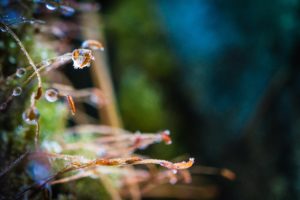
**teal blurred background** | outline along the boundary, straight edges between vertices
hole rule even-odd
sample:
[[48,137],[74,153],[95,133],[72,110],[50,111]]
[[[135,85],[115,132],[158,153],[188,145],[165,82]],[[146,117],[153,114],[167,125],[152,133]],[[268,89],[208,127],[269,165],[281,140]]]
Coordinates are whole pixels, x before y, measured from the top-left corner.
[[171,159],[179,155],[189,155],[196,158],[196,164],[232,169],[237,175],[237,179],[231,182],[216,176],[202,176],[203,182],[193,182],[193,184],[216,184],[219,189],[218,199],[300,199],[300,193],[300,69],[300,28],[299,24],[300,14],[300,2],[296,0],[229,0],[225,1],[199,0],[157,0],[153,1],[143,0],[110,1],[101,1],[108,48],[108,53],[119,106],[125,128],[133,131],[138,130],[145,132],[167,129],[171,130],[174,144],[170,146],[160,145],[153,146],[149,151],[150,155],[161,158]]

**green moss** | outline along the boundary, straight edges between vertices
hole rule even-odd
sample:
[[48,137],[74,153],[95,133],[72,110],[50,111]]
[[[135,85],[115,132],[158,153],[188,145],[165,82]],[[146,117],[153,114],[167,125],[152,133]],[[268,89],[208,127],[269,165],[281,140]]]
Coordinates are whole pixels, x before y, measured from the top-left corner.
[[57,134],[62,134],[66,126],[67,119],[69,112],[68,108],[66,104],[62,102],[58,102],[52,103],[46,101],[46,100],[43,99],[39,101],[38,100],[37,107],[40,113],[40,119],[41,135],[41,139],[48,139],[52,138]]
[[124,121],[128,128],[133,130],[140,129],[143,131],[152,131],[163,128],[166,123],[166,118],[162,101],[162,97],[159,90],[155,86],[155,84],[151,83],[144,75],[138,71],[128,71],[124,76],[122,80],[120,92],[121,112],[122,112]]

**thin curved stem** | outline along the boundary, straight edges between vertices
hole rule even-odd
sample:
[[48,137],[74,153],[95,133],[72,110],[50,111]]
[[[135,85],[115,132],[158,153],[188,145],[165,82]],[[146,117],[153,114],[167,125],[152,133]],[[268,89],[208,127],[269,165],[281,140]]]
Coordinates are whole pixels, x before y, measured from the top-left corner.
[[20,47],[22,52],[23,52],[29,63],[31,65],[35,72],[37,76],[38,82],[38,87],[37,93],[36,97],[40,96],[39,94],[41,91],[42,90],[38,88],[41,88],[42,88],[42,84],[41,77],[36,66],[31,58],[28,53],[24,46],[18,37],[6,24],[2,23],[1,23],[5,28],[8,33],[14,38],[16,42]]

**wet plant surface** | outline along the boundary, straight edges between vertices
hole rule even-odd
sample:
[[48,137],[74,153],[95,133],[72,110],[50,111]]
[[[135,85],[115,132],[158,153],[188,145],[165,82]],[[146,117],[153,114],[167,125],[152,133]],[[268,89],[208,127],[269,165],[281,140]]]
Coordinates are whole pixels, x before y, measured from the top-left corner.
[[[188,169],[193,165],[194,159],[190,158],[186,161],[172,162],[137,154],[135,150],[142,150],[153,144],[163,142],[168,146],[172,143],[170,131],[166,130],[155,133],[130,132],[113,123],[99,124],[94,116],[90,116],[84,110],[83,105],[90,105],[93,109],[106,110],[104,116],[99,116],[102,121],[113,113],[117,116],[116,110],[110,105],[114,104],[113,94],[108,75],[103,85],[86,88],[76,89],[69,78],[60,69],[64,67],[73,68],[73,73],[81,74],[81,70],[88,70],[99,67],[99,56],[103,63],[105,45],[93,38],[85,40],[75,32],[85,28],[75,23],[84,12],[93,12],[97,15],[98,11],[94,4],[84,3],[78,3],[74,1],[44,1],[1,1],[0,25],[1,29],[1,77],[0,99],[1,145],[0,185],[0,199],[76,199],[96,199],[111,198],[115,199],[128,198],[139,199],[153,188],[159,185],[167,183],[174,184],[178,182],[190,183],[191,179]],[[89,189],[79,183],[73,191],[68,184],[87,178],[100,181],[102,185],[96,193],[86,194],[82,191]],[[99,80],[99,73],[106,73],[100,68],[100,72],[94,71]],[[68,23],[73,20],[74,24],[69,27]],[[59,21],[62,16],[66,21]],[[219,172],[211,172],[222,176]],[[80,41],[79,45],[74,41]],[[140,165],[145,167],[134,167]],[[68,121],[72,122],[70,126]]]

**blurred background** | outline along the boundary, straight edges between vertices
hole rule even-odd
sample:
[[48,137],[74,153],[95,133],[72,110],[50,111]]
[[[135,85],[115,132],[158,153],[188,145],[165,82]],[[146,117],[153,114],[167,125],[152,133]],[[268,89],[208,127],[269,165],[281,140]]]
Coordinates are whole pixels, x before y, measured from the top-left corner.
[[[120,124],[129,131],[153,132],[170,129],[173,142],[170,146],[162,144],[152,145],[148,150],[138,152],[156,158],[176,161],[190,156],[195,158],[196,166],[190,169],[194,181],[189,185],[181,186],[180,194],[171,189],[158,192],[161,198],[176,199],[226,199],[249,200],[300,199],[300,103],[300,55],[300,0],[223,0],[100,0],[98,12],[100,21],[99,25],[102,32],[101,41],[105,44],[107,60],[116,98],[116,106],[120,116]],[[60,14],[50,7],[44,8],[40,12],[38,8],[33,17],[47,21],[48,26],[59,27],[52,30],[56,38],[49,46],[60,46],[59,53],[67,52],[79,46],[82,40],[75,37],[79,29],[87,32],[97,21],[92,20],[93,15],[82,19],[76,15]],[[72,68],[63,70],[72,81],[76,88],[90,87],[91,83],[88,69],[76,74]],[[201,166],[208,166],[220,169],[227,168],[233,171],[237,176],[233,181],[214,173],[206,173]],[[99,115],[95,109],[87,107],[88,113],[93,116]],[[61,19],[56,25],[51,17],[55,15]],[[10,0],[1,0],[1,6],[7,6]],[[96,1],[71,1],[75,4]],[[36,43],[37,50],[46,48]],[[6,68],[8,74],[13,73],[14,69]],[[37,0],[32,2],[44,3],[49,1]],[[82,10],[96,9],[96,3],[94,6]],[[154,192],[147,199],[155,199]],[[51,32],[45,29],[44,33]]]
[[172,132],[173,146],[155,145],[147,152],[153,156],[169,159],[179,155],[190,155],[196,158],[196,164],[232,169],[238,177],[232,182],[219,177],[205,175],[194,179],[193,183],[201,187],[214,184],[218,189],[215,199],[300,199],[300,147],[299,143],[300,109],[299,105],[300,95],[299,63],[300,37],[299,15],[300,5],[298,0],[247,0],[243,1],[235,0],[220,1],[202,0],[158,0],[152,1],[140,0],[112,1],[101,1],[108,50],[109,62],[111,69],[119,107],[124,127],[130,130],[153,131],[169,128]]

